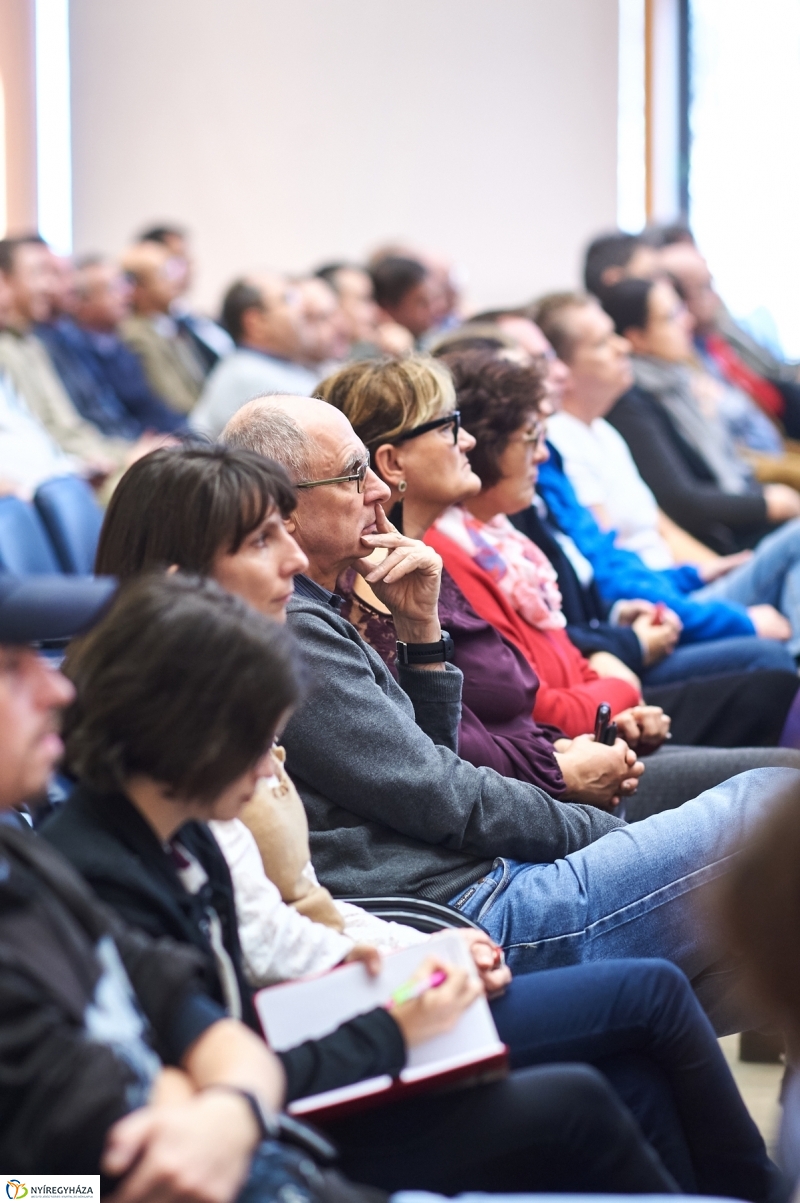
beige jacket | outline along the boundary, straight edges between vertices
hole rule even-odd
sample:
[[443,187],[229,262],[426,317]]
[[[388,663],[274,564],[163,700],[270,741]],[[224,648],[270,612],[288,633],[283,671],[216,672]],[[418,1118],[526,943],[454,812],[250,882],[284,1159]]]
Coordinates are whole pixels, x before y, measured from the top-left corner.
[[122,439],[108,437],[80,415],[57,375],[44,345],[32,334],[22,335],[10,330],[0,332],[0,369],[4,369],[31,412],[37,417],[63,451],[85,462],[110,461],[120,468],[124,467],[131,445]]
[[164,315],[149,317],[133,315],[124,320],[120,328],[120,336],[139,358],[151,388],[173,409],[181,413],[190,413],[198,399],[205,377],[203,365],[188,340],[180,335],[171,318]]
[[256,840],[266,875],[277,887],[283,900],[311,919],[340,931],[344,929],[344,921],[328,891],[317,883],[310,859],[308,822],[302,802],[284,767],[285,753],[284,748],[276,747],[273,754],[280,765],[279,776],[260,780],[253,797],[239,816]]

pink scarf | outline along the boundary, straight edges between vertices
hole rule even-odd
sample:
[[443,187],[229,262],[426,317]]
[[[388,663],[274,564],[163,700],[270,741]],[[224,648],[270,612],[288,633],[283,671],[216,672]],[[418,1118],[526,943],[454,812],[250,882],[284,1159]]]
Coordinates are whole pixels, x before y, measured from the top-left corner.
[[540,630],[560,629],[566,626],[556,571],[538,546],[515,529],[506,515],[497,515],[488,522],[482,522],[461,506],[451,506],[434,523],[436,530],[456,543],[485,571],[498,586],[514,609],[531,625]]

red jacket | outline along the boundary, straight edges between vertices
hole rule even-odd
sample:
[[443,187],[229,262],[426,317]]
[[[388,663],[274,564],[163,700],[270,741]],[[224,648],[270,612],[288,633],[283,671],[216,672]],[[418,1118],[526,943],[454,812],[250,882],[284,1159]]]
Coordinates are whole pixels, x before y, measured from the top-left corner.
[[558,726],[570,737],[593,731],[597,706],[602,702],[609,702],[613,715],[640,702],[636,688],[620,678],[600,678],[570,640],[565,629],[542,631],[530,625],[515,611],[490,576],[452,540],[431,527],[424,539],[442,557],[445,566],[477,613],[520,649],[539,678],[540,684],[534,708],[536,722]]

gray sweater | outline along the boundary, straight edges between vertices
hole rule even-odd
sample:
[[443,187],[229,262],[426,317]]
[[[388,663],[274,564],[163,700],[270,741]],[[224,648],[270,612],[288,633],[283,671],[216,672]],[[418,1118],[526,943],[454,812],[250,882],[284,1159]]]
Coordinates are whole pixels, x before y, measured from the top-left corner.
[[399,667],[399,685],[376,653],[330,605],[296,594],[288,606],[290,625],[301,646],[311,682],[309,695],[292,717],[281,739],[287,753],[286,767],[297,786],[308,814],[313,862],[322,882],[335,894],[357,896],[408,893],[443,903],[480,878],[498,855],[530,862],[551,862],[590,843],[622,823],[594,807],[556,801],[532,784],[504,777],[489,768],[477,768],[456,755],[463,677],[452,664],[442,673]]

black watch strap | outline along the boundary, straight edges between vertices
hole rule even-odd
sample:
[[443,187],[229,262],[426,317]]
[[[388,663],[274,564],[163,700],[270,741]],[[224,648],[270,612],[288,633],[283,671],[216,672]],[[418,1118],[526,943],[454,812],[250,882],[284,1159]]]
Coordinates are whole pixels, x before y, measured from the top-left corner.
[[396,644],[397,652],[397,663],[404,665],[422,665],[440,662],[452,662],[454,655],[454,646],[452,638],[447,631],[442,630],[440,640],[433,643],[422,644],[408,643],[398,640]]

